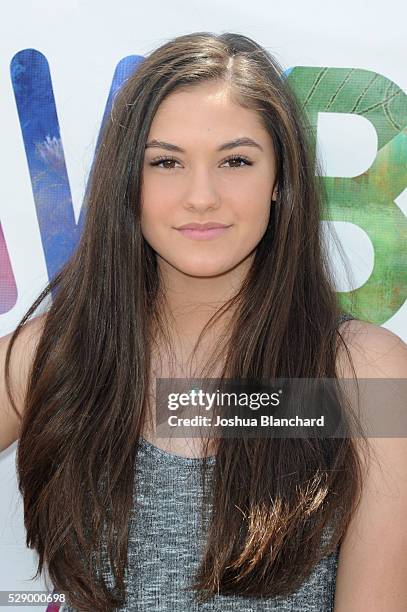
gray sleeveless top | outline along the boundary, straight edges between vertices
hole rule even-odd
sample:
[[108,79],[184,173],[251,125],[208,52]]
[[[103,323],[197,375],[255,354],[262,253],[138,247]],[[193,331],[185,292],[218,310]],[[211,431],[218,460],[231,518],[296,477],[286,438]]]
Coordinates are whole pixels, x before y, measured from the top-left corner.
[[[135,474],[135,486],[137,490],[137,504],[134,504],[130,527],[128,557],[125,579],[127,594],[127,605],[116,610],[122,612],[264,612],[272,611],[289,612],[333,612],[339,546],[332,554],[321,559],[312,572],[298,590],[288,596],[258,599],[249,597],[216,595],[206,602],[199,604],[194,601],[194,591],[188,591],[188,587],[198,567],[204,544],[204,535],[200,529],[199,517],[202,494],[200,470],[201,458],[182,457],[162,450],[141,437],[139,443]],[[208,457],[207,461],[209,477],[214,467],[215,457]],[[59,612],[78,612],[75,608],[64,603]],[[109,584],[113,586],[110,574],[106,571],[104,575]],[[352,317],[340,317],[344,320]]]

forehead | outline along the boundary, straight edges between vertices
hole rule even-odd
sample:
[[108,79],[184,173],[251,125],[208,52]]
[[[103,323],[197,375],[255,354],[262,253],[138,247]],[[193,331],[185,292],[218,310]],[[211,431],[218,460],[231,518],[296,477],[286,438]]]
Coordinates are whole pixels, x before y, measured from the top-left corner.
[[253,110],[245,108],[233,101],[231,91],[224,82],[208,82],[190,87],[186,87],[171,93],[162,101],[153,119],[150,129],[149,137],[154,138],[167,139],[172,138],[176,140],[181,136],[189,136],[193,139],[201,138],[205,135],[217,140],[229,137],[236,137],[239,131],[244,131],[246,136],[250,136],[267,139],[268,134],[263,125],[259,113]]

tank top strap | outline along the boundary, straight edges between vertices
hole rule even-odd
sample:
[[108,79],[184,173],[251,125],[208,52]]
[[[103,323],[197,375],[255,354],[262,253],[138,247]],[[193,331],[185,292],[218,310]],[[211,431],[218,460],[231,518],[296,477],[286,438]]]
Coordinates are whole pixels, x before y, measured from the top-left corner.
[[349,313],[347,312],[342,312],[340,316],[338,318],[338,325],[343,322],[349,320],[355,320],[355,317]]

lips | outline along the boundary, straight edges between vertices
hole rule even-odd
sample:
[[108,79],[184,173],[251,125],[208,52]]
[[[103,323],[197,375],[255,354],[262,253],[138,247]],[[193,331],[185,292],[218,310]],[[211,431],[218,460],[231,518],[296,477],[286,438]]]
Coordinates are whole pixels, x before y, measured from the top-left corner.
[[203,224],[197,223],[191,223],[182,225],[176,228],[176,229],[181,230],[186,230],[184,229],[193,230],[200,230],[202,231],[210,229],[224,228],[229,227],[229,225],[213,222],[208,222]]
[[[211,240],[221,236],[232,226],[217,224],[210,223],[212,224],[202,224],[198,228],[195,226],[200,224],[188,224],[190,226],[182,226],[176,229],[180,234],[189,239],[194,241],[207,240]],[[194,225],[191,229],[190,225]]]

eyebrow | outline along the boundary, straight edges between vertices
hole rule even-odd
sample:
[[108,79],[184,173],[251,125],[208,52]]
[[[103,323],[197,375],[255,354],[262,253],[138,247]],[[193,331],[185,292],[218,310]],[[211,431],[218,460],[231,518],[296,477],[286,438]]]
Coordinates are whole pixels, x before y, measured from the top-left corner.
[[[217,152],[218,151],[228,150],[240,146],[249,146],[258,148],[262,151],[264,150],[259,143],[252,139],[248,137],[241,137],[228,142],[224,143],[217,148]],[[185,153],[186,151],[180,147],[176,145],[162,141],[154,139],[146,143],[146,148],[161,148],[166,149],[170,151],[175,151],[181,153]]]

